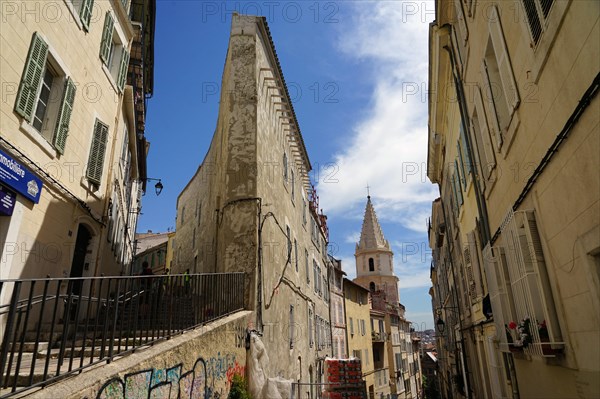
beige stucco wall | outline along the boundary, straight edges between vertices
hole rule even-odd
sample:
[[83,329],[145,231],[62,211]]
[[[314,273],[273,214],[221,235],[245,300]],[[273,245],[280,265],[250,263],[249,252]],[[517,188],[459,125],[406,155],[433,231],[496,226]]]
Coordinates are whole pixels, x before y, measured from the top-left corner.
[[204,390],[227,397],[232,377],[236,373],[245,375],[246,361],[245,339],[247,325],[253,317],[250,311],[242,311],[163,342],[137,351],[102,367],[90,370],[34,393],[28,397],[33,399],[52,398],[87,399],[98,398],[107,399],[147,397],[167,398],[172,397],[204,398]]
[[[345,310],[348,352],[349,356],[353,358],[353,351],[360,351],[361,355],[361,363],[363,375],[366,383],[367,393],[372,385],[375,390],[374,367],[371,336],[372,333],[370,319],[370,307],[368,303],[368,294],[367,290],[355,286],[355,285],[344,280],[344,284],[343,288],[345,296],[344,298]],[[364,320],[365,324],[365,335],[361,335],[359,320]],[[357,299],[357,293],[359,293],[365,298],[359,302]],[[368,354],[368,362],[365,356],[366,351]]]
[[[600,383],[596,380],[600,367],[600,348],[589,343],[600,341],[598,256],[600,231],[600,182],[596,175],[600,167],[599,100],[596,96],[576,122],[567,137],[521,203],[517,210],[534,210],[550,281],[550,294],[554,300],[562,339],[565,343],[564,353],[553,358],[539,358],[490,352],[492,347],[485,342],[496,334],[493,326],[485,325],[483,333],[475,334],[475,340],[485,345],[472,346],[469,355],[470,368],[479,368],[480,387],[489,389],[496,383],[504,384],[505,392],[510,392],[510,378],[505,370],[490,364],[501,364],[502,356],[514,357],[520,397],[597,397],[600,393]],[[507,212],[515,203],[532,174],[566,123],[600,69],[600,35],[599,26],[600,6],[597,2],[574,1],[554,2],[537,47],[532,44],[522,3],[476,1],[470,12],[463,6],[468,33],[461,70],[469,115],[474,109],[474,90],[482,86],[481,63],[487,42],[492,6],[496,4],[500,14],[500,21],[519,95],[520,102],[505,133],[503,146],[498,150],[492,135],[495,163],[492,181],[485,181],[485,195],[491,235],[499,229]],[[457,129],[452,122],[456,117],[457,105],[444,99],[457,96],[440,96],[441,100],[429,120],[436,126],[435,133],[442,133],[445,152],[436,157],[430,133],[430,167],[432,155],[442,166],[455,158]],[[432,58],[436,67],[430,78],[430,83],[437,83],[440,94],[452,89],[451,78],[448,68],[447,53],[439,47],[434,49]],[[476,214],[472,195],[469,191],[458,217],[461,243],[466,244],[466,233],[474,228]],[[454,6],[442,5],[438,25],[453,21]],[[480,306],[473,306],[467,322],[478,323],[484,320]],[[448,281],[460,291],[465,290],[448,276]],[[507,245],[500,234],[494,245]],[[483,292],[486,292],[486,278],[482,273]],[[438,181],[443,186],[447,182],[448,175]],[[490,115],[486,104],[486,113],[491,127]],[[460,24],[456,23],[454,29],[461,30]]]

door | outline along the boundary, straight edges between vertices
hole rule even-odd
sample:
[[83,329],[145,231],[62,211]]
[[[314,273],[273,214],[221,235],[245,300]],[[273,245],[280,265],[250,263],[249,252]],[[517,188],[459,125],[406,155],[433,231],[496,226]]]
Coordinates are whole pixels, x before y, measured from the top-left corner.
[[[91,234],[87,228],[84,225],[80,224],[78,229],[75,246],[70,273],[70,277],[82,277],[87,253],[90,240],[91,240]],[[78,297],[81,293],[83,282],[82,280],[75,280],[69,282],[67,294],[71,296],[71,304],[76,304]],[[72,321],[75,317],[77,306],[70,306],[70,318]]]

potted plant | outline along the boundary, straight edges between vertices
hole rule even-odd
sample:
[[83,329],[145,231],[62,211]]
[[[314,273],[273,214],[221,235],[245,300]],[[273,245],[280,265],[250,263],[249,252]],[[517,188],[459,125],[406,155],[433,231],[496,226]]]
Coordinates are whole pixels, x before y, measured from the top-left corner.
[[522,349],[527,348],[532,341],[532,339],[530,327],[531,323],[530,319],[527,316],[518,323],[511,321],[508,326],[510,330],[515,330],[517,338],[514,342],[513,347]]

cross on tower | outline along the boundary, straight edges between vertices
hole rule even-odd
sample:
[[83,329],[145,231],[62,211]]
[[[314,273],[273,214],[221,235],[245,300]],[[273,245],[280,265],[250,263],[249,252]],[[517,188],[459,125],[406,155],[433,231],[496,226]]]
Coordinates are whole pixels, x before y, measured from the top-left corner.
[[370,185],[369,187],[368,182],[366,188],[367,190],[368,198],[370,198]]

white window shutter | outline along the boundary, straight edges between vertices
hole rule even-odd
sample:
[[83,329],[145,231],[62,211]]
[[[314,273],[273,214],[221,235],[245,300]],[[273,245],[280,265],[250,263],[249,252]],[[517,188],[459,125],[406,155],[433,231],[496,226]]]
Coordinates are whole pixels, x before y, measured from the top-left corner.
[[506,100],[509,110],[509,114],[511,117],[520,102],[517,86],[514,75],[504,37],[500,20],[500,16],[497,7],[492,6],[488,25],[499,69],[499,72]]
[[496,164],[494,150],[491,143],[487,120],[479,87],[475,87],[475,107],[477,112],[481,138],[481,143],[485,157],[485,164],[482,165],[486,179],[490,179],[490,175]]
[[482,79],[484,87],[484,92],[483,94],[484,100],[487,104],[487,109],[489,113],[490,130],[492,134],[496,139],[496,145],[499,150],[503,142],[502,131],[499,120],[495,102],[499,100],[494,98],[493,92],[490,80],[486,63],[484,58],[481,64],[481,71]]

